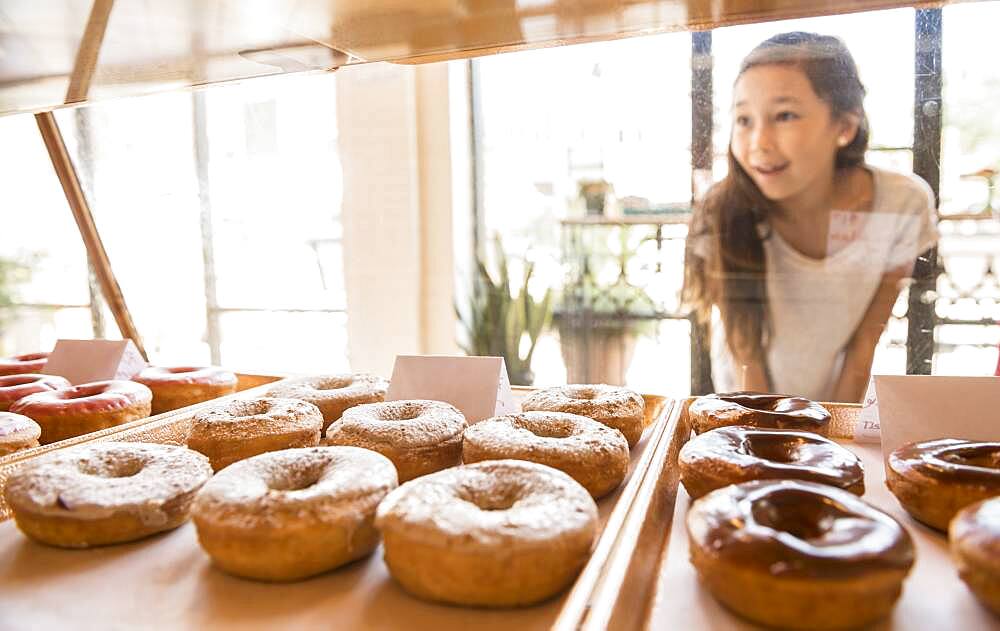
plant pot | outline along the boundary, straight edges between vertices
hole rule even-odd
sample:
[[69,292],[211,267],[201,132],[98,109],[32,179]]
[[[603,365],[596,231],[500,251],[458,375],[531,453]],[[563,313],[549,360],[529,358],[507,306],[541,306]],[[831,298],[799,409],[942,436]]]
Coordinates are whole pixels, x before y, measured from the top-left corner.
[[567,370],[567,383],[624,385],[627,372],[633,358],[638,336],[631,326],[604,325],[587,328],[561,322],[559,327],[561,351]]
[[604,215],[606,203],[606,192],[602,192],[598,193],[583,194],[587,215],[594,216],[599,216]]
[[508,365],[508,377],[511,385],[530,386],[534,383],[534,374],[530,369],[516,370],[512,370]]

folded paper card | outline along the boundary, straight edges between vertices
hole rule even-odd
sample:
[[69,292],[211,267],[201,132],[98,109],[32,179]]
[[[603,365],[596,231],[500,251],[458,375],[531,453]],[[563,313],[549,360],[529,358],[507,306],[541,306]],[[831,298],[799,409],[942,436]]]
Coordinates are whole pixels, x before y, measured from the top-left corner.
[[76,340],[60,339],[56,344],[46,363],[43,373],[62,376],[75,385],[113,379],[129,379],[147,366],[132,340]]
[[945,438],[1000,441],[1000,377],[964,377],[911,375],[905,376],[876,375],[874,379],[878,405],[878,418],[881,429],[882,451],[886,456],[901,445],[909,442]]
[[427,356],[397,356],[386,400],[425,399],[444,401],[452,404],[462,412],[470,424],[493,416],[518,412],[520,408],[515,401],[509,382],[503,357]]
[[858,416],[854,431],[854,440],[860,442],[880,443],[881,439],[881,432],[878,408],[878,403],[875,390],[874,377],[869,379],[864,399],[862,403],[862,408]]

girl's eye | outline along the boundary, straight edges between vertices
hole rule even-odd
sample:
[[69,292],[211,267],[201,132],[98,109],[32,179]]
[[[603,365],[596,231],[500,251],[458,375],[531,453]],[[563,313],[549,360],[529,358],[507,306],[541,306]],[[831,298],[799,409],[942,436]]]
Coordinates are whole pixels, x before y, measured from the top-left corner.
[[799,118],[797,114],[793,112],[789,111],[782,111],[777,114],[775,118],[778,121],[787,121],[794,120]]
[[736,124],[741,127],[745,127],[750,125],[750,118],[745,115],[738,115],[735,120]]

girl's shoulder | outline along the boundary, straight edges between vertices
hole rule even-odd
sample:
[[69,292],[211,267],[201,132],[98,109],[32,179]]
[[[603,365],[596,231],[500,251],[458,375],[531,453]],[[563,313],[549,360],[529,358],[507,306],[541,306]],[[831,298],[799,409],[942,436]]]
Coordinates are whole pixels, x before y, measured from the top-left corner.
[[934,195],[929,185],[918,175],[867,165],[866,168],[872,173],[874,183],[873,212],[923,213],[936,207]]

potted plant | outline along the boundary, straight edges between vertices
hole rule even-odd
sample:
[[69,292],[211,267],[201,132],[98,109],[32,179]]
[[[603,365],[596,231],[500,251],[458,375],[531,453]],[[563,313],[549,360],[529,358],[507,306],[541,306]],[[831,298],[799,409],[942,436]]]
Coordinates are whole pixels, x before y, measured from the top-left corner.
[[[28,280],[30,273],[30,267],[21,261],[0,257],[0,335],[6,326],[9,317],[7,310],[13,303],[15,286]],[[2,346],[2,336],[0,336],[0,346]]]
[[[537,340],[550,323],[552,312],[552,291],[548,288],[541,300],[536,300],[528,291],[535,264],[526,261],[521,285],[516,291],[512,291],[506,255],[499,237],[494,240],[497,274],[492,274],[484,261],[478,260],[468,308],[464,311],[456,306],[456,312],[465,329],[466,341],[461,346],[468,355],[504,357],[510,382],[515,385],[531,385],[534,377],[530,367]],[[527,336],[527,351],[522,354],[522,341]]]

